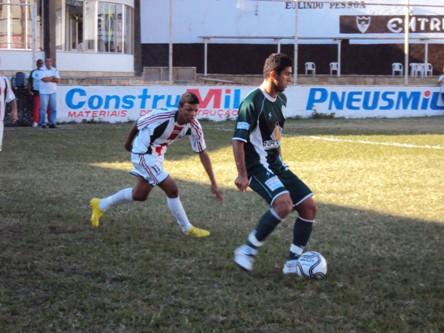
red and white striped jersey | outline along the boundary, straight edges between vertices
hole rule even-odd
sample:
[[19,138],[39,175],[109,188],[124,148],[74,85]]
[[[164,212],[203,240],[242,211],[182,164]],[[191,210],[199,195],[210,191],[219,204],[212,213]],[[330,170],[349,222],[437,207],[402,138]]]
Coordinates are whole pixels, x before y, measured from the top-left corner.
[[194,152],[198,153],[203,152],[206,148],[202,127],[197,118],[191,123],[180,125],[176,122],[179,110],[173,110],[159,109],[139,118],[136,124],[139,132],[133,142],[132,153],[139,154],[150,154],[155,155],[163,159],[163,157],[167,150],[168,145],[172,144],[175,140],[189,135],[191,145]]

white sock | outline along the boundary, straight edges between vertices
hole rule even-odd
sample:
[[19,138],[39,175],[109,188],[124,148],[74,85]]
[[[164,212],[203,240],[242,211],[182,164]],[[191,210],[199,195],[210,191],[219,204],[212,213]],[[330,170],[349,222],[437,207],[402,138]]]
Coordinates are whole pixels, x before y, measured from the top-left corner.
[[173,199],[167,197],[167,204],[171,212],[176,219],[183,232],[188,232],[188,231],[192,226],[188,219],[181,202],[179,197]]
[[111,207],[134,201],[132,197],[132,188],[127,188],[121,190],[114,194],[106,198],[101,199],[99,205],[100,210],[105,211],[109,209]]
[[299,256],[303,253],[304,247],[300,247],[293,244],[291,244],[290,248],[290,252],[294,253],[297,256]]

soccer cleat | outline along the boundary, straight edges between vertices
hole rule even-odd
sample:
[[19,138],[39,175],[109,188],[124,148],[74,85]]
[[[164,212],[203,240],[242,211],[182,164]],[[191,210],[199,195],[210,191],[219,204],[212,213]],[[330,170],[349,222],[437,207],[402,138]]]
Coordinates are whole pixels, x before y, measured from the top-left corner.
[[285,264],[283,268],[283,274],[297,274],[297,266],[298,260],[296,259],[294,260],[288,260]]
[[235,263],[241,267],[243,269],[247,271],[251,271],[252,270],[254,261],[258,251],[244,244],[243,245],[237,248],[234,252],[234,259]]
[[94,198],[90,201],[91,209],[92,207],[91,223],[93,227],[98,228],[100,218],[104,213],[99,207],[100,199],[98,198]]
[[193,226],[184,234],[196,237],[205,237],[210,236],[210,232],[206,230],[202,229]]

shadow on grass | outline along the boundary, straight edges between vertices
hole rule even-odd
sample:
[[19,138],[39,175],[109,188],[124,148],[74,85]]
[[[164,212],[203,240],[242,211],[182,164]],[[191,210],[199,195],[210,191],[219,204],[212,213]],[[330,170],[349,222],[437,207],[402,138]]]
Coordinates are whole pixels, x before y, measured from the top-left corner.
[[[226,204],[220,206],[212,197],[209,186],[177,179],[182,201],[192,223],[212,231],[211,238],[197,239],[183,235],[167,208],[164,193],[156,188],[147,202],[118,206],[106,213],[99,229],[91,229],[89,201],[93,196],[107,196],[122,188],[133,186],[135,179],[125,171],[92,167],[91,163],[129,161],[129,154],[115,143],[125,139],[129,123],[114,127],[95,125],[70,125],[53,132],[31,129],[8,131],[0,165],[0,248],[1,309],[0,314],[0,331],[140,332],[382,332],[443,331],[444,292],[442,244],[443,224],[341,206],[319,203],[318,221],[307,249],[322,252],[328,261],[329,271],[325,280],[313,281],[283,276],[281,272],[291,241],[293,215],[283,222],[267,240],[256,261],[254,271],[248,274],[238,269],[232,261],[233,250],[242,243],[267,207],[259,197],[250,191],[243,193],[230,188],[225,189]],[[229,146],[227,132],[212,129],[208,122],[209,134],[207,141],[210,151]],[[167,157],[189,158],[193,153],[179,145]],[[94,136],[82,136],[82,129],[93,130]]]
[[[252,192],[243,193],[225,189],[226,203],[220,206],[211,196],[209,187],[185,181],[178,181],[184,206],[193,224],[212,230],[212,237],[205,239],[190,238],[182,234],[167,209],[163,192],[156,188],[147,202],[115,207],[104,215],[100,229],[90,228],[88,200],[94,195],[108,195],[118,190],[115,179],[122,179],[131,186],[133,178],[124,172],[115,170],[101,171],[102,176],[91,182],[73,179],[66,181],[56,194],[40,190],[40,185],[14,193],[12,188],[2,189],[2,196],[8,198],[1,205],[1,260],[2,304],[0,331],[9,331],[39,327],[36,331],[64,330],[75,331],[119,331],[119,327],[125,327],[125,331],[242,331],[279,332],[299,329],[303,331],[418,331],[438,331],[443,328],[443,291],[442,224],[320,203],[318,219],[308,249],[322,252],[327,259],[330,271],[322,282],[282,276],[281,271],[291,240],[293,215],[283,222],[269,238],[258,256],[254,271],[249,274],[239,270],[232,261],[232,250],[243,242],[258,218],[267,208],[263,201]],[[108,186],[96,186],[99,181]],[[56,177],[53,182],[64,181]]]

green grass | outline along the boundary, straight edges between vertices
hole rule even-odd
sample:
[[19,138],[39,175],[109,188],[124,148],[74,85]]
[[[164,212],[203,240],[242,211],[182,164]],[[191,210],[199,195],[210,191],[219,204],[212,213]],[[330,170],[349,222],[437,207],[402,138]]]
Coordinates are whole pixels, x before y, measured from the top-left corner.
[[169,147],[165,167],[179,184],[182,201],[192,223],[213,231],[209,239],[197,239],[184,236],[167,209],[165,197],[160,189],[154,190],[147,202],[115,207],[104,215],[99,229],[93,230],[89,223],[89,200],[94,196],[107,196],[122,188],[133,186],[135,179],[127,172],[132,168],[123,146],[130,124],[62,124],[59,129],[6,128],[0,162],[0,332],[440,332],[444,331],[443,235],[444,231],[444,117],[423,118],[347,120],[343,119],[287,120],[282,152],[287,163],[313,190],[320,210],[308,249],[321,252],[327,258],[329,271],[325,279],[317,281],[283,276],[281,272],[290,244],[294,214],[281,224],[267,240],[250,274],[239,270],[232,261],[233,250],[243,241],[267,206],[254,192],[239,193],[233,184],[236,173],[231,147],[232,122],[202,122],[217,179],[225,194],[225,203],[221,205],[213,199],[205,173],[186,138]]

